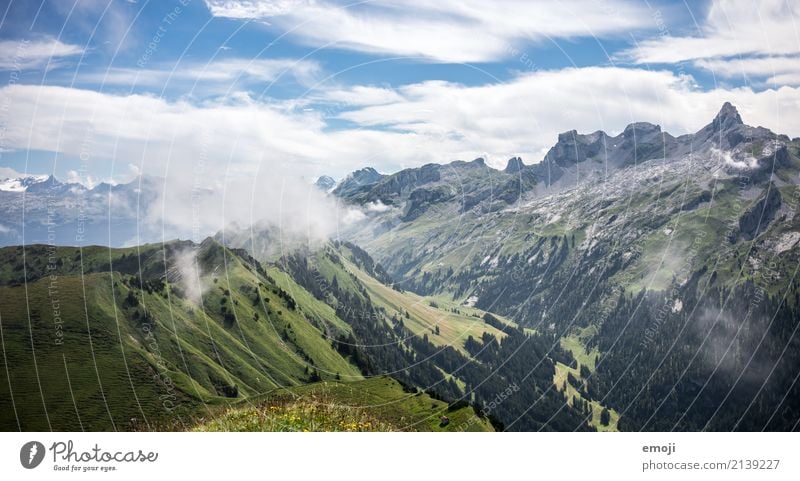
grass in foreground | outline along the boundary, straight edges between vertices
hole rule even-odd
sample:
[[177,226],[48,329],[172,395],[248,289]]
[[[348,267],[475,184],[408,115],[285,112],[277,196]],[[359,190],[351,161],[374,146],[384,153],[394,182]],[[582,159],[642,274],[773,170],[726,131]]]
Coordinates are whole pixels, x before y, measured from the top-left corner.
[[407,392],[395,379],[381,376],[353,382],[325,381],[292,388],[280,389],[244,401],[223,411],[209,419],[200,419],[193,431],[493,431],[491,424],[484,418],[478,416],[471,406],[451,406],[422,392]]
[[396,426],[383,422],[360,408],[325,403],[324,401],[307,399],[287,403],[280,401],[247,408],[229,409],[219,417],[197,427],[193,431],[224,432],[232,431],[247,432],[351,432],[374,431],[388,432],[401,430]]

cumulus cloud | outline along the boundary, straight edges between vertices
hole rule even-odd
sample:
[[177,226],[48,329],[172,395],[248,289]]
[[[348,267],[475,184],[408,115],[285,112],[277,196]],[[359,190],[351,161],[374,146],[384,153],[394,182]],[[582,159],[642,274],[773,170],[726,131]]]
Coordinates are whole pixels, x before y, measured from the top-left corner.
[[340,48],[362,52],[415,57],[438,62],[487,62],[511,56],[517,45],[527,42],[563,38],[621,35],[639,28],[653,27],[653,20],[647,9],[636,3],[623,0],[607,0],[600,2],[591,0],[534,2],[522,0],[499,0],[488,5],[482,0],[442,0],[435,2],[424,0],[392,0],[377,2],[296,1],[252,0],[205,0],[212,15],[226,18],[263,20],[286,32],[290,36],[313,46]]
[[486,152],[490,164],[501,168],[511,156],[521,155],[527,163],[538,162],[560,132],[576,129],[580,132],[590,132],[600,129],[612,134],[619,133],[627,124],[637,121],[653,122],[675,135],[693,132],[710,122],[725,101],[731,101],[738,107],[746,122],[791,135],[800,134],[800,119],[793,119],[791,113],[800,106],[800,91],[792,87],[757,92],[750,88],[699,90],[690,78],[672,72],[610,67],[589,67],[538,72],[522,75],[510,82],[473,87],[438,81],[410,85],[397,89],[403,100],[345,111],[340,116],[363,127],[379,128],[439,139],[442,145],[454,149],[437,161],[456,158],[469,159],[477,153]]

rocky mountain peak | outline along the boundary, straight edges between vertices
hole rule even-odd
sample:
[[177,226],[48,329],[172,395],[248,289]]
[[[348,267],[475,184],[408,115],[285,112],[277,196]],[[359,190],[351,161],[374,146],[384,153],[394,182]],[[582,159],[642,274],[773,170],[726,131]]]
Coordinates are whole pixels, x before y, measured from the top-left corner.
[[332,189],[336,186],[336,181],[331,177],[326,175],[322,175],[316,180],[314,185],[319,188],[325,191],[328,191]]
[[383,176],[371,167],[364,167],[349,174],[342,182],[342,184],[348,183],[349,184],[366,185],[378,182]]
[[548,162],[552,162],[563,167],[568,167],[594,157],[600,153],[604,146],[605,134],[601,131],[586,135],[579,134],[576,130],[572,130],[558,134],[558,142],[546,153],[546,158]]
[[714,119],[712,123],[715,131],[724,131],[729,129],[738,125],[743,125],[742,119],[737,109],[729,102],[725,102],[717,115]]
[[66,185],[56,179],[54,175],[50,174],[45,180],[31,184],[27,189],[27,192],[31,193],[40,192],[44,192],[50,190],[54,191]]
[[346,195],[362,188],[379,182],[384,176],[371,167],[366,167],[355,171],[350,174],[341,182],[336,187],[333,194],[342,195]]
[[503,172],[511,174],[521,171],[524,167],[524,163],[520,157],[513,157],[508,160],[507,165]]
[[639,136],[654,133],[660,133],[661,129],[659,125],[652,124],[647,122],[635,122],[626,126],[623,132],[623,137],[627,138],[635,136]]
[[365,179],[378,178],[382,176],[374,168],[370,167],[365,167],[355,171],[350,175],[356,179]]
[[567,131],[558,134],[558,143],[566,143],[573,142],[575,138],[579,135],[576,129]]

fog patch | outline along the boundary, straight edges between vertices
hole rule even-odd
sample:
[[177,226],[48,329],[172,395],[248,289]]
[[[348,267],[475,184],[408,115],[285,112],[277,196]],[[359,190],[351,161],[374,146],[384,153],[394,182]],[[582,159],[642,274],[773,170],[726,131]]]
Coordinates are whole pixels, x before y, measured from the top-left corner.
[[197,305],[201,304],[202,297],[208,288],[203,281],[202,276],[202,270],[197,261],[197,249],[190,248],[175,254],[174,261],[174,267],[176,276],[175,280],[187,300]]
[[379,200],[376,201],[368,203],[366,206],[366,211],[371,212],[382,213],[387,212],[393,208],[385,204]]
[[763,333],[769,323],[768,318],[759,317],[754,319],[751,312],[736,313],[711,307],[704,307],[695,324],[696,334],[707,338],[701,348],[701,357],[707,369],[714,370],[721,374],[737,378],[741,376],[740,382],[760,382],[768,376],[774,359],[770,360],[767,351],[757,351]]
[[205,237],[229,230],[241,231],[271,229],[275,242],[317,244],[333,237],[340,228],[363,219],[365,215],[360,210],[347,206],[290,172],[267,165],[253,172],[220,173],[210,164],[207,170],[198,171],[197,175],[177,173],[166,178],[156,200],[148,208],[146,223],[161,225],[166,238],[187,238],[200,243]]
[[734,156],[731,152],[712,147],[710,152],[713,159],[721,162],[724,166],[739,170],[750,170],[758,168],[758,160],[751,155],[744,152],[739,152]]
[[344,226],[348,226],[366,219],[366,215],[360,210],[355,208],[348,208],[345,212],[342,218]]

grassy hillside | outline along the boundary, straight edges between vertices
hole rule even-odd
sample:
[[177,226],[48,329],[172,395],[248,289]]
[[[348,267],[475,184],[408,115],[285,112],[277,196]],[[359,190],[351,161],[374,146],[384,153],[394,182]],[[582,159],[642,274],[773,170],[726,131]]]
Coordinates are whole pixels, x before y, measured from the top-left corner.
[[[0,377],[0,426],[7,430],[105,430],[144,429],[165,419],[180,425],[187,415],[203,411],[206,406],[223,404],[280,387],[301,385],[315,379],[362,379],[359,371],[329,344],[315,306],[307,312],[256,263],[209,240],[191,252],[201,275],[193,287],[179,265],[190,244],[180,243],[127,249],[26,247],[24,266],[20,248],[0,249],[4,269],[0,273],[0,318],[4,357]],[[199,296],[193,299],[190,291],[197,288]],[[293,292],[302,296],[302,289],[295,286]],[[343,329],[341,321],[333,329]]]
[[[111,430],[188,429],[205,419],[198,429],[439,430],[442,414],[460,422],[475,416],[471,406],[448,412],[448,404],[427,394],[404,392],[400,384],[390,378],[365,380],[350,355],[336,348],[336,340],[353,336],[353,330],[335,310],[336,300],[313,295],[276,264],[265,268],[243,251],[228,249],[210,239],[199,245],[183,241],[122,249],[33,246],[0,249],[0,328],[4,355],[0,378],[0,427],[7,430]],[[327,254],[314,258],[321,276],[338,279],[342,290],[367,303],[373,296],[381,307],[412,312],[409,324],[421,334],[440,325],[436,345],[451,343],[463,351],[463,336],[488,331],[500,338],[504,334],[475,316],[435,308],[414,294],[397,292],[379,283],[346,258],[348,253],[327,248]],[[488,421],[472,421],[465,429],[487,430]],[[267,402],[276,409],[261,409]]]
[[350,382],[325,381],[291,389],[280,389],[228,408],[220,415],[215,416],[210,420],[201,420],[194,429],[202,431],[493,431],[492,426],[486,419],[478,416],[473,408],[466,406],[449,407],[447,403],[434,399],[422,392],[409,392],[392,378],[381,376],[360,381]]

